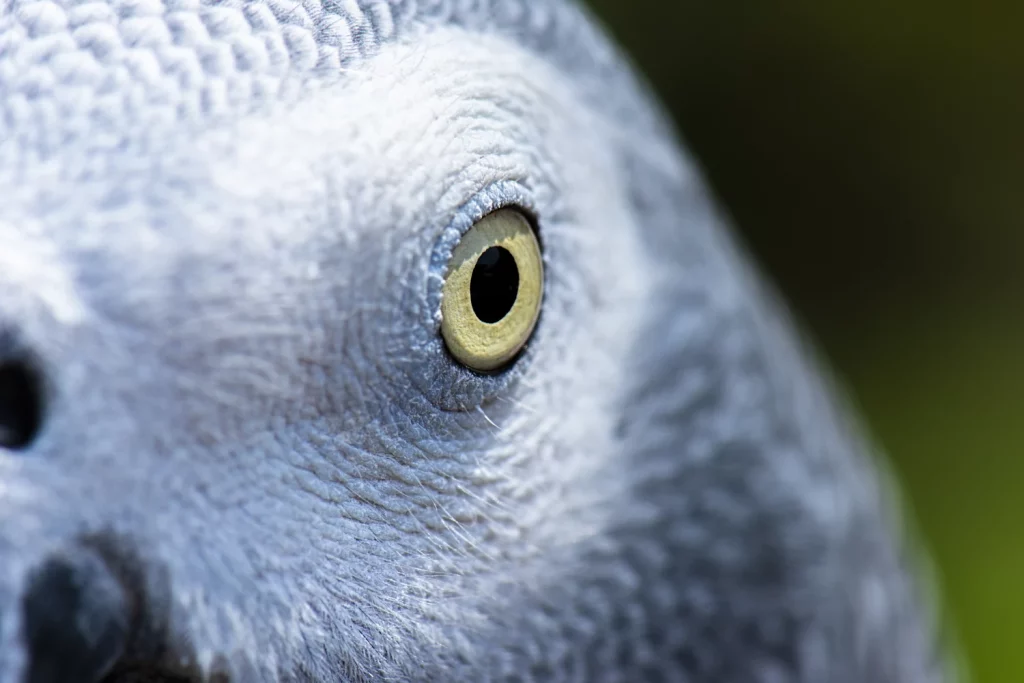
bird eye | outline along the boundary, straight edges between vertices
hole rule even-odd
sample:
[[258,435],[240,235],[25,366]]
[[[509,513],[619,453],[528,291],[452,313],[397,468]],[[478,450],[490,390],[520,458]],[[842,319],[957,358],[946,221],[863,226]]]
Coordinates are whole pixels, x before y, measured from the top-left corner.
[[518,210],[500,209],[481,219],[463,237],[453,252],[443,288],[441,333],[449,350],[458,361],[472,370],[487,372],[498,370],[512,360],[528,341],[538,319],[543,292],[543,266],[539,243],[530,224]]

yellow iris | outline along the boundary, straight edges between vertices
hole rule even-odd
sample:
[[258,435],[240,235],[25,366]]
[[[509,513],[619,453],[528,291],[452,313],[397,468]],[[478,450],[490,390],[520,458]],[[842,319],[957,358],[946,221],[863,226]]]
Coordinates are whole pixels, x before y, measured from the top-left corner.
[[539,243],[530,224],[518,210],[500,209],[480,220],[465,234],[453,252],[443,290],[441,332],[450,352],[459,362],[476,371],[487,372],[498,370],[512,360],[528,341],[538,319],[543,293],[543,266]]

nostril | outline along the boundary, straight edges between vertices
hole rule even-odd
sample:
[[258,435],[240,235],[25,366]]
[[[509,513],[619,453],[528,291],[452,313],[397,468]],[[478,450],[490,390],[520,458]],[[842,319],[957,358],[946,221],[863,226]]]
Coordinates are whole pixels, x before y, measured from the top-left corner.
[[29,446],[35,438],[42,425],[44,409],[41,382],[35,366],[26,359],[0,361],[0,448],[15,450],[23,449]]

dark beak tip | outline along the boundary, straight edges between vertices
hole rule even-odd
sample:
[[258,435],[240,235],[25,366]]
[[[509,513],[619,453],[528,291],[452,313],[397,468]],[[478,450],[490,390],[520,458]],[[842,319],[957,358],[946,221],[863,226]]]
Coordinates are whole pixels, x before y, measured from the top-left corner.
[[101,680],[123,654],[127,643],[130,619],[130,604],[123,585],[100,555],[92,549],[76,546],[47,560],[33,574],[22,600],[23,636],[28,658],[26,683],[91,683]]

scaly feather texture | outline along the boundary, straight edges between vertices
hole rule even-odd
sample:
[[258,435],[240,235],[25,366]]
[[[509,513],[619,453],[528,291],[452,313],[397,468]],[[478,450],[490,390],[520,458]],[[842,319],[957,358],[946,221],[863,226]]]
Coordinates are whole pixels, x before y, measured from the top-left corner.
[[[29,448],[0,452],[0,681],[427,681],[811,683],[928,683],[945,680],[943,656],[882,471],[781,306],[748,262],[663,115],[624,59],[579,7],[558,0],[2,0],[0,24],[0,328],[44,380],[44,426]],[[446,355],[439,333],[441,283],[454,244],[476,220],[501,206],[518,206],[536,216],[548,277],[542,319],[524,354],[509,371],[484,377],[467,371]],[[112,640],[47,640],[48,598],[67,576],[95,590],[69,613]]]

